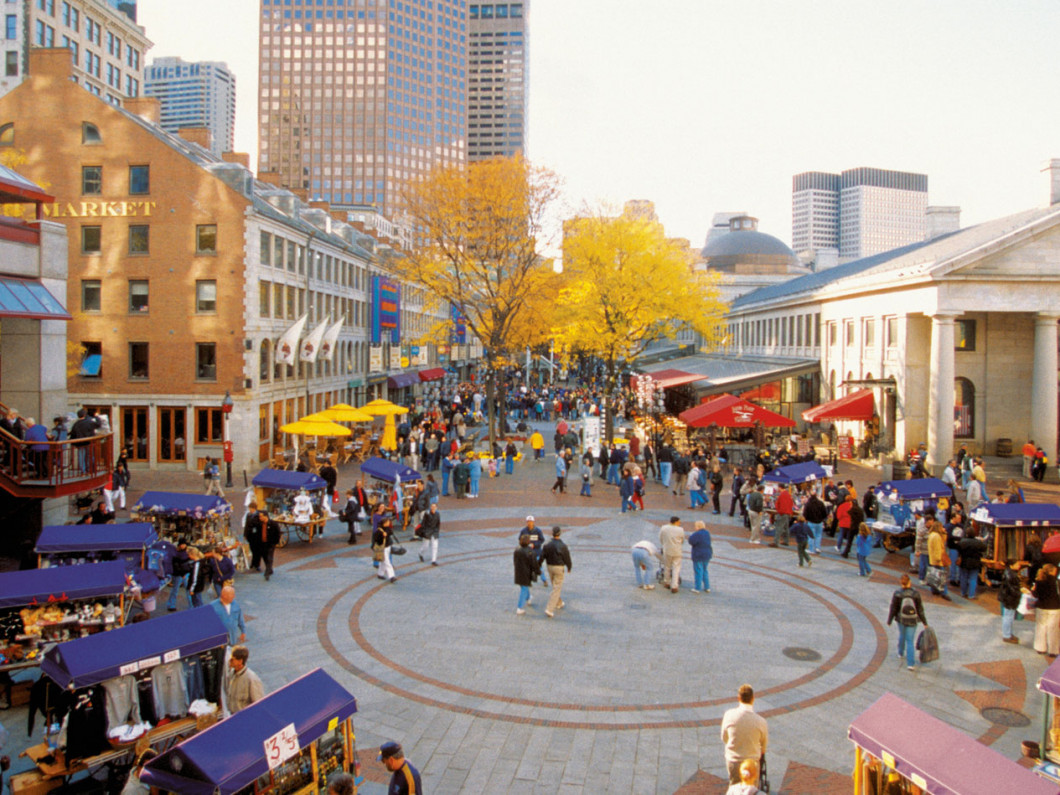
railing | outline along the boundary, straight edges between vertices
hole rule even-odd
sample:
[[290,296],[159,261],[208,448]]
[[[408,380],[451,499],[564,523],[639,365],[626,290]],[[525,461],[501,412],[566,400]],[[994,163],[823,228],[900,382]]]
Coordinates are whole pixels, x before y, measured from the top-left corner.
[[109,433],[87,438],[57,442],[23,441],[0,428],[0,486],[15,485],[22,494],[28,489],[63,489],[66,493],[97,488],[110,471],[113,459],[113,434]]

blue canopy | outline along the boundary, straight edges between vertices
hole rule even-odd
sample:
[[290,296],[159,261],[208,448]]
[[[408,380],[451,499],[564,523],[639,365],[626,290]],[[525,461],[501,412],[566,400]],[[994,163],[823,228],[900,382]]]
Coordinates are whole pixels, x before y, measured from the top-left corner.
[[357,711],[355,698],[327,673],[318,668],[217,724],[193,736],[150,761],[142,772],[141,781],[150,786],[187,795],[227,795],[237,792],[268,772],[264,749],[264,742],[290,724],[294,723],[301,749],[306,747],[327,733],[331,727],[339,725]]
[[53,646],[42,656],[41,671],[62,687],[76,689],[93,685],[121,675],[132,673],[225,645],[228,641],[227,631],[213,606],[206,606],[168,614],[107,632],[98,633]]
[[51,602],[121,595],[126,585],[126,566],[121,560],[81,566],[68,566],[7,572],[0,575],[0,607],[14,607]]
[[395,476],[399,476],[402,483],[422,479],[421,474],[416,470],[393,461],[377,457],[366,459],[361,465],[361,473],[374,479],[390,483],[395,483]]
[[970,518],[976,521],[980,521],[998,526],[1014,527],[1025,526],[1038,526],[1051,527],[1060,526],[1060,507],[1054,504],[1046,503],[983,503],[971,513]]
[[295,491],[304,488],[310,491],[324,489],[328,486],[325,481],[317,475],[307,472],[289,471],[267,468],[257,474],[252,480],[252,484],[257,487],[282,489]]
[[127,523],[125,524],[47,526],[43,528],[38,538],[35,550],[38,554],[51,554],[68,552],[119,551],[142,550],[158,540],[151,523]]
[[815,462],[804,462],[776,468],[764,475],[763,480],[769,482],[774,482],[786,485],[804,483],[824,478],[827,474],[823,467]]
[[151,491],[145,493],[132,509],[133,513],[170,516],[191,516],[198,519],[231,513],[231,505],[221,497],[194,494]]
[[895,480],[883,482],[876,487],[876,493],[891,496],[897,490],[899,500],[905,501],[943,497],[949,498],[953,495],[952,488],[937,478],[921,478],[923,479]]

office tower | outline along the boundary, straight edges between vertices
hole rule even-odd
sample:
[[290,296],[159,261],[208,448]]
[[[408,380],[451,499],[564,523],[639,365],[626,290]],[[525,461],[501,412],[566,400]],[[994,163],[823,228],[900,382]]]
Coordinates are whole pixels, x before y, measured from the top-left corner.
[[235,114],[235,78],[224,62],[187,62],[175,56],[154,59],[145,71],[144,94],[158,98],[160,105],[160,126],[167,131],[175,133],[186,128],[208,128],[211,134],[211,151],[218,155],[233,151]]
[[336,0],[326,6],[312,0],[261,0],[259,103],[259,171],[264,174],[274,172],[282,186],[307,191],[309,198],[341,206],[372,206],[390,218],[400,213],[402,187],[440,165],[458,164],[466,159],[467,71],[467,6],[465,0]]
[[136,23],[136,0],[25,0],[17,5],[9,0],[3,18],[3,38],[0,43],[4,61],[0,83],[0,96],[20,84],[26,75],[28,58],[27,48],[51,48],[64,47],[70,50],[74,68],[73,80],[113,104],[120,104],[123,97],[139,97],[142,90],[145,55],[152,44],[146,37],[144,29]]
[[527,53],[529,0],[508,3],[473,3],[469,5],[468,84],[468,158],[474,161],[495,156],[526,155],[526,123],[529,71]]
[[924,240],[927,228],[925,218],[928,200],[928,177],[922,174],[861,167],[844,171],[839,175],[819,172],[807,172],[793,177],[793,249],[799,252],[838,248],[840,262],[858,259]]

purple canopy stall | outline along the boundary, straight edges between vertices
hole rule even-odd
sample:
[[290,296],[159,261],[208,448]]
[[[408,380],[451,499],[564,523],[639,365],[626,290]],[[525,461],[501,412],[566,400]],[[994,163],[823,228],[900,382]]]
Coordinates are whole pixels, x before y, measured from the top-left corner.
[[1023,795],[1058,795],[1060,788],[945,723],[890,693],[886,693],[851,723],[847,735],[856,747],[858,756],[855,774],[855,792],[867,791],[859,788],[865,776],[862,753],[866,752],[931,795],[966,795],[970,793],[1019,793]]

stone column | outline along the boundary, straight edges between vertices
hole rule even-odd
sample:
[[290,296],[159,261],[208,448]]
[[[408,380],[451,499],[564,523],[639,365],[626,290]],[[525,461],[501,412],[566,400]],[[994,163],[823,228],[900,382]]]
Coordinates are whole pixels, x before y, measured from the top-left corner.
[[1060,313],[1042,312],[1035,316],[1034,351],[1031,396],[1031,437],[1045,451],[1049,461],[1048,474],[1055,472],[1057,449],[1058,423],[1058,323]]
[[953,452],[954,434],[955,379],[954,362],[954,314],[938,313],[932,316],[932,331],[930,357],[929,401],[928,420],[928,449],[927,466],[929,471],[936,476],[941,474]]

